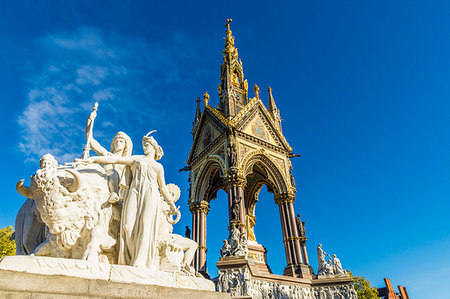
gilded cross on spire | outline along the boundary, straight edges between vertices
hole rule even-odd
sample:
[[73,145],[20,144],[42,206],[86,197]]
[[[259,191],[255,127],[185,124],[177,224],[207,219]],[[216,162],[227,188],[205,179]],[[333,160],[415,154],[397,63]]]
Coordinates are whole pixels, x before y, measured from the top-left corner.
[[230,24],[232,21],[232,19],[227,19],[226,25],[224,26],[228,29],[226,30],[230,30]]

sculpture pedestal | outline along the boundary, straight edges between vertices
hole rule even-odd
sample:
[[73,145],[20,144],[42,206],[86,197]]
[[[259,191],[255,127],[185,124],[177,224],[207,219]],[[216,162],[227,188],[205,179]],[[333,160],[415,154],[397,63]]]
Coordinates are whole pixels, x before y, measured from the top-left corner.
[[314,275],[312,267],[309,265],[303,264],[301,264],[296,266],[290,265],[286,266],[283,273],[286,276],[290,276],[294,277],[311,279]]
[[248,255],[252,258],[253,258],[255,265],[259,268],[260,272],[265,273],[272,273],[272,272],[267,262],[267,249],[262,245],[256,242],[252,241],[248,241]]
[[216,264],[219,270],[217,279],[215,279],[216,287],[218,291],[230,293],[234,297],[259,299],[272,298],[288,298],[309,299],[336,298],[357,299],[355,291],[353,287],[353,280],[350,276],[328,277],[318,279],[311,272],[311,267],[307,265],[301,265],[296,269],[292,267],[293,271],[300,270],[299,273],[303,273],[305,277],[293,276],[294,275],[285,276],[262,272],[252,258],[244,257],[222,257]]
[[89,262],[80,260],[29,256],[8,256],[0,260],[0,298],[99,298],[186,298],[230,298],[229,294],[217,293],[212,282],[203,278],[181,275],[181,274],[156,271],[133,267]]

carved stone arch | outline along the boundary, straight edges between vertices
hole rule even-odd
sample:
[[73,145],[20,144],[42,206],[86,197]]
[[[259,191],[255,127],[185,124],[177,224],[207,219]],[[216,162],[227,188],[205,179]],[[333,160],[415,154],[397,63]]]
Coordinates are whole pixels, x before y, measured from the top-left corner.
[[274,161],[262,150],[259,150],[247,155],[242,164],[243,166],[243,172],[246,177],[253,172],[253,167],[256,163],[262,169],[266,172],[267,185],[270,187],[275,195],[286,193],[288,192],[288,184],[282,174],[282,172]]
[[253,184],[248,192],[245,197],[246,199],[246,210],[248,215],[255,216],[255,210],[256,204],[258,200],[258,196],[260,192],[266,183],[262,180],[260,180]]
[[208,160],[210,161],[214,161],[218,163],[220,166],[220,168],[223,175],[225,172],[226,166],[225,168],[225,163],[222,158],[218,155],[214,155],[210,156]]
[[200,202],[203,200],[207,200],[208,202],[212,199],[216,197],[217,191],[223,187],[224,168],[224,164],[221,158],[217,156],[211,156],[204,164],[201,168],[194,184],[194,195],[193,202]]

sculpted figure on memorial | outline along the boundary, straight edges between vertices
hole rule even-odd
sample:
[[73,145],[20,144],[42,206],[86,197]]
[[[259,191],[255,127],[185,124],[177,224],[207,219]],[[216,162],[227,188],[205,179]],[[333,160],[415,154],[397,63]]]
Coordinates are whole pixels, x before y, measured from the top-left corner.
[[191,239],[191,231],[188,225],[187,227],[186,225],[185,230],[185,237]]
[[[89,150],[92,149],[98,156],[113,156],[126,157],[131,156],[133,147],[132,139],[125,133],[120,130],[114,137],[110,147],[110,151],[106,150],[98,141],[94,139],[93,132],[93,127],[94,121],[97,115],[97,111],[98,103],[95,103],[94,108],[87,121],[85,132],[86,138],[86,145],[83,153],[82,158],[87,159],[89,156]],[[123,176],[125,166],[122,164],[105,164],[103,166],[107,172],[109,180],[109,188],[111,193],[109,201],[112,203],[118,202],[119,198],[119,192],[120,180]]]
[[295,180],[292,172],[293,168],[292,164],[290,162],[289,171],[289,179],[290,177],[291,186],[294,188],[296,188]]
[[318,266],[319,266],[318,271],[318,275],[324,274],[325,272],[325,268],[327,263],[325,257],[325,253],[322,248],[322,244],[319,244],[317,248]]
[[332,262],[331,260],[328,260],[326,264],[324,265],[324,269],[323,274],[328,275],[333,275],[334,273]]
[[300,214],[297,214],[296,220],[296,224],[298,229],[299,236],[301,237],[305,237],[306,233],[305,224],[306,223],[301,221]]
[[229,245],[228,240],[224,239],[223,242],[224,243],[220,251],[222,257],[229,256],[231,252],[230,253],[231,248],[230,243]]
[[240,230],[238,225],[233,225],[233,227],[231,229],[229,238],[228,242],[230,246],[231,249],[229,250],[232,252],[237,248],[240,238]]
[[347,274],[345,270],[343,269],[340,261],[337,257],[336,254],[333,254],[333,269],[335,274]]
[[228,240],[223,240],[223,245],[220,251],[222,257],[231,256],[246,256],[248,252],[248,244],[247,237],[245,232],[240,232],[239,225],[235,224],[231,229],[230,234]]
[[39,215],[35,202],[31,198],[27,198],[26,200],[19,210],[16,217],[15,226],[15,235],[16,251],[16,255],[27,255],[32,254],[37,247],[46,240],[46,227]]
[[57,161],[48,153],[41,161],[41,168],[31,178],[29,187],[25,187],[22,179],[16,186],[18,192],[23,195],[34,200],[40,216],[50,233],[46,240],[35,249],[34,254],[37,255],[81,259],[93,261],[115,262],[115,248],[117,231],[109,230],[115,225],[111,225],[112,207],[106,203],[110,195],[107,174],[101,166],[85,166],[79,165],[76,170],[73,166],[66,167],[62,166],[58,167]]
[[[127,157],[131,156],[132,150],[133,145],[130,137],[126,133],[119,131],[114,137],[111,146],[111,152],[108,151],[103,147],[92,137],[90,140],[92,150],[100,156],[110,156]],[[111,192],[111,196],[109,200],[112,203],[119,201],[119,192],[120,180],[123,178],[125,165],[120,164],[106,164],[102,167],[104,167],[107,172],[109,180],[109,188]]]
[[330,264],[332,260],[328,261],[327,263],[325,256],[326,254],[331,260],[331,257],[330,255],[324,252],[322,248],[322,244],[319,244],[317,248],[318,263],[319,267],[317,274],[319,276],[327,275],[331,275],[334,274],[332,265]]
[[256,216],[247,214],[246,217],[246,228],[248,236],[248,240],[256,242],[256,237],[254,232],[254,228],[256,221]]
[[216,284],[216,289],[221,292],[230,293],[232,297],[243,296],[249,296],[250,280],[250,274],[248,268],[241,268],[239,269],[233,269],[223,270],[218,272],[219,276],[218,280]]
[[233,143],[229,143],[227,147],[227,149],[228,163],[229,167],[233,167],[237,165],[237,152],[236,145]]
[[297,285],[289,285],[277,282],[271,282],[264,280],[260,280],[252,278],[251,280],[250,278],[249,291],[245,294],[255,299],[263,299],[267,298],[280,299],[289,299],[293,298],[306,299],[315,299],[319,298],[318,295],[315,295],[311,288],[303,286]]
[[[27,255],[32,254],[39,245],[44,242],[47,236],[46,226],[43,222],[40,216],[35,203],[33,199],[27,198],[25,202],[20,209],[16,217],[15,226],[16,255]],[[40,169],[44,169],[52,167],[57,167],[57,163],[53,156],[46,154],[40,160]]]
[[[198,244],[194,241],[188,238],[183,237],[177,234],[173,234],[173,224],[176,224],[180,219],[181,213],[177,210],[177,218],[173,220],[169,205],[161,198],[160,214],[158,215],[160,220],[158,237],[159,255],[159,269],[165,271],[181,271],[186,274],[195,275],[195,270],[190,265],[194,257]],[[170,193],[174,203],[180,198],[180,191],[179,187],[173,184],[168,184],[167,187]]]
[[153,269],[158,269],[157,252],[157,233],[159,229],[158,213],[161,200],[160,195],[166,201],[169,207],[171,215],[176,215],[178,212],[173,202],[169,191],[165,183],[163,166],[157,162],[163,155],[163,151],[154,138],[149,135],[155,131],[151,131],[143,137],[142,142],[145,155],[135,155],[127,157],[113,156],[91,157],[82,161],[88,163],[119,164],[126,165],[122,188],[126,190],[123,207],[120,234],[120,239],[119,264],[128,265]]
[[357,299],[356,291],[355,291],[353,286],[351,285],[345,285],[338,287],[334,286],[318,287],[314,288],[314,298],[321,299],[336,298]]
[[[318,261],[319,267],[317,274],[318,276],[341,275],[347,276],[348,275],[345,270],[343,270],[340,260],[337,258],[335,254],[333,254],[333,257],[326,253],[322,250],[322,246],[320,243],[317,248]],[[326,254],[329,258],[328,262],[326,261],[325,256]]]
[[241,197],[237,197],[234,203],[233,202],[232,211],[233,219],[235,220],[239,220],[240,218],[240,207]]
[[246,256],[248,251],[248,245],[247,238],[245,232],[242,232],[240,235],[239,241],[237,244],[236,248],[232,251],[231,255],[236,256]]

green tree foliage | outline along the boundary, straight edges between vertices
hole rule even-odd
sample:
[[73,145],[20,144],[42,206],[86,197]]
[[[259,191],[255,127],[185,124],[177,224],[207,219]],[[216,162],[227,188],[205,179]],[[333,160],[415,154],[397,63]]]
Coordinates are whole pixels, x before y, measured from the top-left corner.
[[349,275],[353,277],[353,283],[358,299],[377,299],[381,298],[378,295],[378,291],[376,287],[372,287],[370,281],[366,279],[363,277],[354,276],[351,272],[350,270],[346,270]]
[[16,248],[15,241],[11,239],[14,230],[12,226],[7,226],[9,227],[5,227],[0,230],[0,258],[1,258],[8,255],[15,255],[16,251]]

